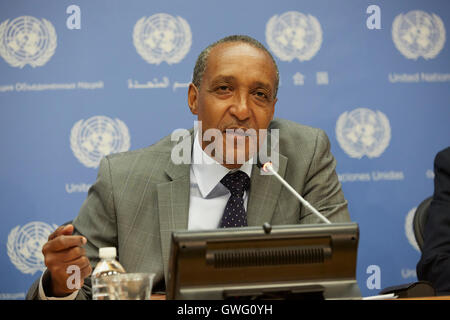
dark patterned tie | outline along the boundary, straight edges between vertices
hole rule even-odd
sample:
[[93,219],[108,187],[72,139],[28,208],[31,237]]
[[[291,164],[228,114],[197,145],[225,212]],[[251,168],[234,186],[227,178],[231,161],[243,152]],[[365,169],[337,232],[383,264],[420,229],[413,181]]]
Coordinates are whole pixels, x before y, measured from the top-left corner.
[[220,224],[220,228],[239,227],[243,227],[247,226],[247,216],[246,211],[244,205],[244,191],[248,190],[250,186],[250,178],[245,172],[241,171],[237,171],[232,173],[227,174],[220,182],[232,193],[226,205]]

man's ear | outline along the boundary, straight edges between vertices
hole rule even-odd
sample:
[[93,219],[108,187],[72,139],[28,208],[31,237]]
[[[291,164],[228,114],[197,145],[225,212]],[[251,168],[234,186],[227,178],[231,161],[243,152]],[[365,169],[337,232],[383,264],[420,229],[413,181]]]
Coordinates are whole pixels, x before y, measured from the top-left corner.
[[192,83],[190,83],[188,90],[188,104],[192,114],[197,115],[198,113],[198,101],[199,91],[197,87]]

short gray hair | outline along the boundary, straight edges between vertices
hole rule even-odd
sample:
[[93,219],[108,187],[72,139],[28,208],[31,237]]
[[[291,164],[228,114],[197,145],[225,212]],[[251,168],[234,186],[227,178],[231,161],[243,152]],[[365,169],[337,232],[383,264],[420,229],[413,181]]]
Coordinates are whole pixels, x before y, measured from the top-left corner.
[[225,43],[236,42],[240,42],[248,44],[267,53],[273,62],[276,70],[276,77],[274,93],[273,97],[276,98],[279,84],[279,72],[278,67],[272,55],[265,47],[265,46],[255,39],[251,37],[244,35],[232,35],[221,39],[217,41],[210,45],[201,52],[198,57],[195,65],[193,75],[192,82],[198,89],[200,86],[204,72],[206,68],[209,55],[211,50],[218,45]]

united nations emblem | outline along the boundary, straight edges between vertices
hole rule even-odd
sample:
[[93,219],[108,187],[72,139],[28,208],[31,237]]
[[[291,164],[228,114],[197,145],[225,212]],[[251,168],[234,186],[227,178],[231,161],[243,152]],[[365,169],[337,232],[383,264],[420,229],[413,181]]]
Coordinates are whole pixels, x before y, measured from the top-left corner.
[[415,213],[417,208],[412,208],[408,213],[405,220],[405,227],[404,225],[405,232],[407,239],[411,246],[419,252],[421,252],[414,234],[413,223]]
[[30,16],[21,16],[11,21],[7,20],[0,24],[0,54],[7,63],[14,67],[18,67],[22,68],[27,64],[33,67],[42,66],[53,56],[57,45],[57,38],[55,30],[52,24],[45,19],[40,20]]
[[148,63],[157,65],[164,61],[170,65],[181,61],[189,51],[192,41],[192,36],[189,24],[181,17],[174,17],[168,14],[162,13],[150,16],[149,18],[143,17],[137,21],[133,31],[133,43],[139,55]]
[[375,112],[369,109],[363,108],[359,108],[349,112],[345,112],[339,116],[336,126],[336,136],[340,146],[350,157],[361,159],[364,155],[370,158],[379,157],[387,147],[390,141],[391,135],[390,123],[386,115],[379,111]]
[[312,15],[305,15],[299,12],[294,11],[290,11],[278,16],[276,15],[270,18],[266,26],[266,41],[273,52],[277,57],[283,61],[292,61],[295,57],[300,61],[310,60],[320,49],[322,41],[322,30],[319,21]]
[[97,168],[102,158],[108,154],[128,151],[130,147],[130,138],[128,129],[124,122],[118,119],[113,120],[105,116],[94,116],[85,121],[83,120],[77,121],[71,130],[70,143],[71,148],[76,158],[87,167],[93,168]]
[[7,249],[7,253],[11,261],[16,267],[17,269],[26,274],[33,274],[38,271],[45,271],[44,257],[42,253],[42,247],[47,241],[49,236],[58,226],[54,224],[51,226],[43,222],[35,221],[27,224],[22,227],[18,226],[12,229],[8,236]]
[[392,35],[393,41],[397,49],[407,58],[416,60],[419,56],[425,59],[431,59],[436,57],[442,49],[445,43],[446,35],[444,24],[440,17],[434,14],[431,15],[425,12],[416,10],[417,11],[411,11],[405,14],[400,14],[394,19],[392,27]]

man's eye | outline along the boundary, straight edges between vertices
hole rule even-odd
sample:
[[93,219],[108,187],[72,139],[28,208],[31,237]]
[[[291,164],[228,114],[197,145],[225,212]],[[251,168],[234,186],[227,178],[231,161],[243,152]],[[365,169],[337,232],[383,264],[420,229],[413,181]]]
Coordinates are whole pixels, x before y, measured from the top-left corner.
[[230,90],[229,86],[220,86],[216,89],[219,91],[226,91]]
[[267,99],[268,99],[268,95],[264,92],[260,91],[256,91],[255,94],[258,98]]
[[228,94],[232,92],[232,87],[227,85],[224,85],[216,87],[214,91],[218,94],[222,95],[223,93],[223,95]]

